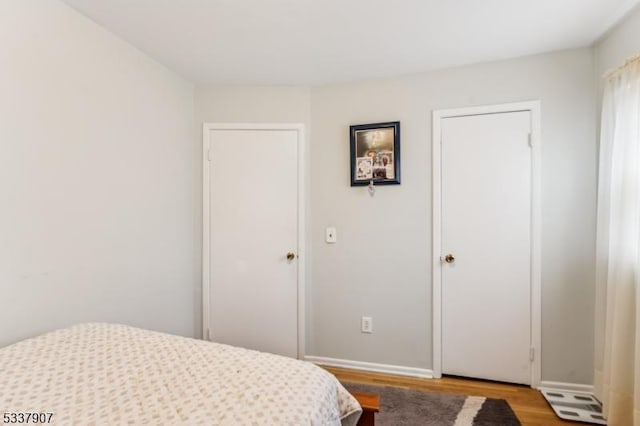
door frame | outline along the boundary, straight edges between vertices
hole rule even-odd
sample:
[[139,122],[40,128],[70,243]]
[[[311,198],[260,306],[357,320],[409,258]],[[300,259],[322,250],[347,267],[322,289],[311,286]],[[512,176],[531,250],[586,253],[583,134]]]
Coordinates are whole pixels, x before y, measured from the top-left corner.
[[298,235],[297,266],[297,359],[304,359],[305,337],[305,271],[306,259],[304,255],[306,215],[305,210],[306,198],[306,148],[305,125],[301,123],[203,123],[203,130],[202,160],[203,172],[202,239],[202,340],[210,340],[211,330],[214,325],[210,323],[210,238],[210,209],[212,201],[210,194],[210,176],[211,172],[210,149],[210,132],[216,130],[292,130],[297,132],[298,155],[297,160],[297,176],[298,180],[297,191],[297,231]]
[[432,284],[432,300],[433,378],[442,377],[442,270],[441,249],[442,237],[441,232],[442,220],[441,211],[442,205],[441,188],[442,182],[441,168],[442,164],[441,141],[441,120],[446,118],[525,111],[531,111],[531,134],[530,141],[532,153],[531,212],[531,342],[533,360],[531,364],[531,387],[536,388],[540,385],[541,377],[541,212],[541,173],[540,164],[541,142],[541,104],[539,100],[521,102],[460,108],[436,110],[432,112]]

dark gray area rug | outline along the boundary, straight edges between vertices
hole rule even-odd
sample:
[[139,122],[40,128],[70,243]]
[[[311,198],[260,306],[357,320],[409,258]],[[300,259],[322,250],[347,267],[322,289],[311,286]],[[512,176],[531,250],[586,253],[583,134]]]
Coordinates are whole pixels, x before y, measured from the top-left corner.
[[387,386],[378,386],[343,382],[344,386],[352,392],[374,393],[380,395],[380,412],[376,414],[376,426],[399,426],[403,425],[438,426],[520,426],[521,424],[508,404],[505,400],[425,391],[419,391]]

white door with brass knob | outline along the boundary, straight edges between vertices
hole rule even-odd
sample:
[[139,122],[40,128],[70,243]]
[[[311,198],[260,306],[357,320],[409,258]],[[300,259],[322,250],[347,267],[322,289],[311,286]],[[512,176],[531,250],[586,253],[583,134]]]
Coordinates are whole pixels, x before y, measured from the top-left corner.
[[533,356],[531,311],[532,237],[532,148],[529,143],[532,122],[531,111],[524,111],[452,116],[440,120],[441,140],[441,257],[437,268],[441,271],[442,347],[442,373],[447,374],[525,384],[532,383],[532,366]]
[[205,234],[203,286],[204,309],[203,316],[204,337],[214,341],[297,358],[302,355],[301,350],[303,343],[300,334],[304,311],[302,266],[299,247],[303,246],[299,217],[303,217],[301,198],[302,177],[301,152],[303,140],[302,127],[298,125],[205,125],[204,149],[205,159]]

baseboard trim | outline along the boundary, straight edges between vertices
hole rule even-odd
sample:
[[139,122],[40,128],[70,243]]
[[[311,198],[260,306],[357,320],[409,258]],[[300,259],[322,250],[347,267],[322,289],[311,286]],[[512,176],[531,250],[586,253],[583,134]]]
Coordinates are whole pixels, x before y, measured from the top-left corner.
[[586,393],[593,394],[594,392],[594,385],[578,384],[561,382],[549,381],[541,381],[537,389],[541,389],[543,388],[549,390],[560,390],[572,392]]
[[314,356],[305,356],[304,360],[320,365],[357,370],[358,370],[406,376],[420,378],[433,378],[433,371],[428,369],[375,363],[348,360]]

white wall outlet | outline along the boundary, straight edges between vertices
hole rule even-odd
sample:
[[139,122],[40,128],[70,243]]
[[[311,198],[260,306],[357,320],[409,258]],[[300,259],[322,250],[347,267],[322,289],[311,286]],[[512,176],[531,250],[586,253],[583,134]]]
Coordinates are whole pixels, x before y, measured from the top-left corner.
[[361,332],[364,333],[372,333],[373,331],[372,317],[369,317],[363,316],[361,320]]
[[336,228],[332,227],[328,227],[327,229],[326,227],[325,239],[327,243],[336,243],[337,239]]

